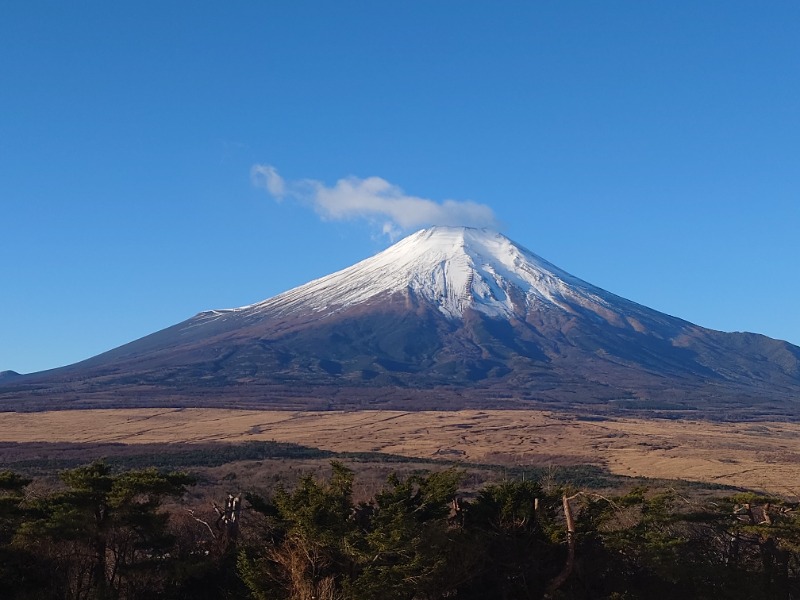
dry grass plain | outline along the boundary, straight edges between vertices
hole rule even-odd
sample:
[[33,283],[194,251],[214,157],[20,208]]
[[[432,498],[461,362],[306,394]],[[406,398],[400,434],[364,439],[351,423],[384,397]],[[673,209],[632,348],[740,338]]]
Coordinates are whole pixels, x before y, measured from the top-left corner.
[[796,498],[800,492],[800,424],[771,422],[745,423],[714,423],[699,421],[650,420],[619,418],[589,421],[548,412],[491,410],[402,412],[396,411],[322,412],[256,411],[215,409],[118,409],[15,413],[0,413],[0,442],[119,443],[128,444],[238,442],[264,440],[291,442],[334,451],[377,451],[412,457],[459,459],[470,462],[543,466],[548,465],[596,464],[616,474],[710,482],[739,486]]

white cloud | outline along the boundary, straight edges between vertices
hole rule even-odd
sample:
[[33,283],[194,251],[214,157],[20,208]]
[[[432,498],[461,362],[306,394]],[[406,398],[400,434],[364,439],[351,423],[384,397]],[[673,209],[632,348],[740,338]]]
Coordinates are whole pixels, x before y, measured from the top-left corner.
[[393,241],[397,240],[402,234],[402,230],[398,228],[395,224],[390,221],[388,221],[383,224],[382,229],[382,234],[387,236]]
[[330,187],[317,180],[302,180],[294,182],[286,182],[272,165],[254,165],[250,171],[255,186],[265,188],[269,194],[277,200],[290,197],[313,208],[322,219],[329,220],[365,219],[382,224],[382,232],[394,240],[405,230],[434,225],[467,226],[497,228],[498,222],[490,206],[470,201],[445,200],[441,202],[405,194],[401,188],[379,177],[358,178],[352,177],[341,179]]
[[269,165],[254,165],[251,169],[251,178],[254,184],[258,187],[263,187],[277,200],[282,200],[286,192],[284,181],[275,168]]

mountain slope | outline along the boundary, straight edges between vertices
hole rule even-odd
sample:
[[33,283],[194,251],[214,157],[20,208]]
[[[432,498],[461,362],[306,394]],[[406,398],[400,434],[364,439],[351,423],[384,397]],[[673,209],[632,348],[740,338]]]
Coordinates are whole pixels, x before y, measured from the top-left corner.
[[800,348],[755,334],[729,334],[709,330],[633,303],[576,278],[498,234],[474,229],[437,227],[417,232],[372,258],[259,303],[235,309],[205,311],[184,322],[81,363],[0,383],[0,407],[21,400],[28,406],[171,405],[231,405],[328,408],[376,406],[404,408],[538,406],[604,411],[641,409],[707,413],[715,416],[796,415],[800,393]]

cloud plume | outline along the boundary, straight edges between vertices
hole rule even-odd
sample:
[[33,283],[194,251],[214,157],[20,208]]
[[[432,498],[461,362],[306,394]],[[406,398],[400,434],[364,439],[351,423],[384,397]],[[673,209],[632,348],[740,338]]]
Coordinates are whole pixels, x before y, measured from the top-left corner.
[[497,228],[498,222],[490,206],[469,201],[445,200],[441,202],[405,194],[401,188],[379,177],[358,178],[352,176],[338,180],[332,187],[319,181],[307,179],[286,182],[272,165],[257,164],[252,167],[251,175],[254,185],[264,189],[277,201],[290,198],[314,209],[323,220],[335,220],[365,219],[382,225],[382,232],[393,238],[410,229],[433,225],[456,225]]

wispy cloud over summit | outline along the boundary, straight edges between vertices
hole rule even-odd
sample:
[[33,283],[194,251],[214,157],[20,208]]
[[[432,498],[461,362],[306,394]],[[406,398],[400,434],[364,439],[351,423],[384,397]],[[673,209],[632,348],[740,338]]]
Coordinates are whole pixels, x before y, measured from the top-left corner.
[[314,209],[323,220],[365,219],[381,225],[383,233],[394,238],[406,230],[433,225],[458,225],[497,228],[498,222],[490,206],[470,201],[445,200],[441,202],[406,194],[401,188],[379,177],[360,178],[352,176],[338,180],[333,186],[326,186],[323,182],[309,179],[294,181],[285,181],[272,165],[258,164],[252,167],[251,175],[254,185],[264,189],[277,201],[290,198]]

